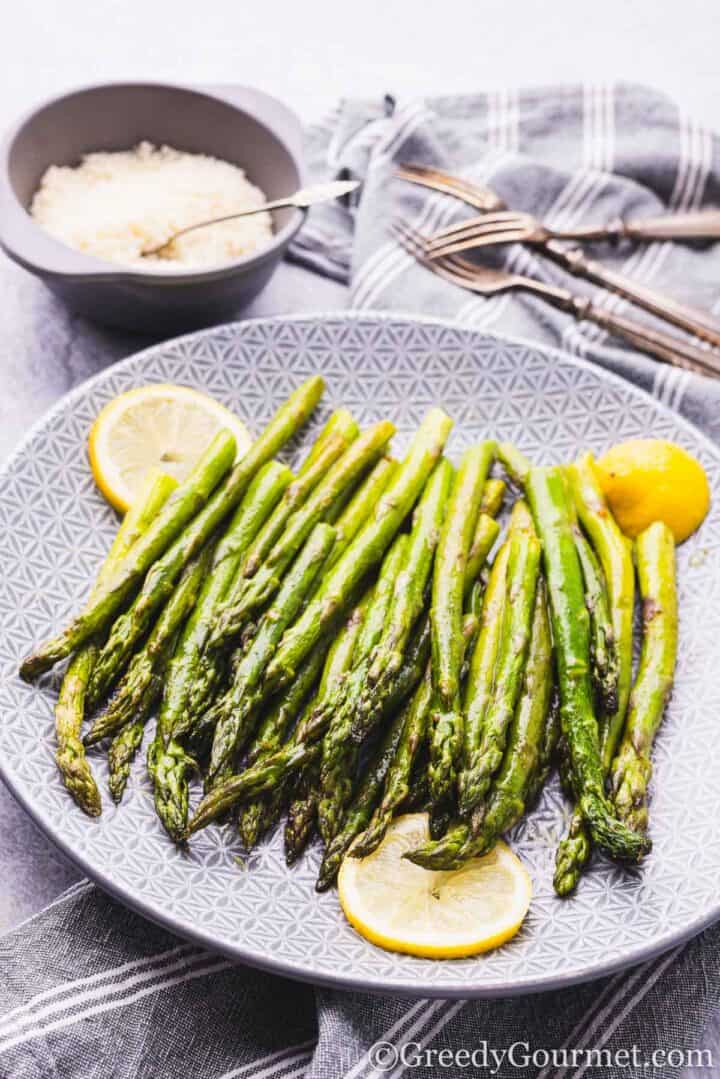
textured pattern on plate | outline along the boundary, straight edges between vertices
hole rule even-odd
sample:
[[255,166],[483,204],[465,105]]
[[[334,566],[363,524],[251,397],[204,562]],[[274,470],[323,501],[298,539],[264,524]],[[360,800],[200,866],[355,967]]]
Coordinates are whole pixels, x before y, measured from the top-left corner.
[[[698,929],[720,912],[720,841],[716,824],[720,811],[720,740],[715,733],[720,704],[716,656],[720,630],[720,511],[718,454],[703,436],[649,397],[597,369],[543,349],[440,323],[370,316],[258,321],[228,326],[161,345],[123,362],[64,399],[38,426],[0,473],[0,760],[6,779],[43,828],[104,886],[160,923],[245,961],[319,981],[412,994],[500,995],[586,978],[645,956]],[[246,871],[238,866],[236,840],[229,829],[209,828],[184,853],[170,845],[155,817],[142,761],[137,761],[124,802],[116,811],[105,795],[103,817],[92,822],[73,806],[60,783],[53,761],[52,714],[57,675],[31,688],[16,677],[19,658],[77,608],[114,531],[113,514],[93,487],[85,452],[87,430],[100,407],[117,392],[151,381],[174,381],[197,386],[215,395],[257,429],[297,382],[318,370],[329,382],[323,410],[343,402],[364,422],[390,416],[399,424],[398,450],[429,405],[440,402],[456,419],[451,454],[487,435],[516,440],[539,463],[561,460],[588,446],[599,452],[618,439],[647,434],[674,439],[698,455],[708,469],[714,489],[713,509],[701,532],[680,549],[681,641],[677,688],[656,748],[651,818],[655,850],[640,873],[597,862],[572,901],[557,901],[550,888],[554,850],[568,814],[555,782],[512,841],[534,878],[535,897],[525,927],[514,941],[484,958],[434,963],[386,953],[363,941],[342,919],[335,894],[315,895],[316,849],[291,871],[285,867],[278,833],[252,853]],[[101,756],[90,754],[104,789]]]

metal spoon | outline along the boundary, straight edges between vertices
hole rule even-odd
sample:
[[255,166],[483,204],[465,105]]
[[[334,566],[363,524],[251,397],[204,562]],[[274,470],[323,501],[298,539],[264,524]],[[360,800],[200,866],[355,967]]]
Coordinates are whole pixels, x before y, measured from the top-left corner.
[[263,205],[224,216],[202,221],[177,231],[161,244],[143,249],[141,255],[146,256],[158,254],[180,237],[192,231],[227,221],[259,213],[288,207],[305,208],[320,202],[329,201],[348,194],[360,187],[360,181],[337,181],[325,184],[316,185],[299,190],[290,196],[263,204]]

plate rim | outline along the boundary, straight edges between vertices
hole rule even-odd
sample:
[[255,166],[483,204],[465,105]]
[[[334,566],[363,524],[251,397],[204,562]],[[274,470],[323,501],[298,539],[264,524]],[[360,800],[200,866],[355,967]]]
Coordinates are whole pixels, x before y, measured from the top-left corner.
[[[297,961],[263,956],[238,944],[219,942],[214,935],[173,914],[164,914],[162,909],[99,869],[81,852],[77,852],[16,784],[5,760],[0,758],[0,777],[19,804],[51,842],[107,894],[161,928],[237,962],[296,981],[348,991],[362,991],[383,996],[452,999],[498,999],[561,989],[601,978],[659,956],[683,944],[720,919],[720,901],[686,925],[651,942],[634,948],[616,959],[550,975],[510,982],[500,979],[474,987],[463,981],[436,985],[418,980],[386,982],[382,978],[309,972]],[[634,395],[639,395],[700,441],[720,467],[720,448],[695,424],[644,389],[612,371],[560,348],[522,337],[466,325],[456,320],[404,311],[346,308],[316,312],[295,313],[234,320],[157,342],[108,365],[64,394],[32,424],[16,446],[0,464],[0,477],[19,461],[35,437],[54,417],[76,401],[83,398],[91,387],[103,381],[110,373],[180,343],[205,338],[224,330],[243,332],[249,328],[276,323],[338,321],[403,321],[449,329],[533,349],[586,370]],[[65,892],[52,902],[61,901]]]

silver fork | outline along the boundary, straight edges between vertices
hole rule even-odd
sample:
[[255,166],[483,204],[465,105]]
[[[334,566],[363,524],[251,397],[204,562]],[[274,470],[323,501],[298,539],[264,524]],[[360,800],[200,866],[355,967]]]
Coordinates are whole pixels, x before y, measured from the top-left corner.
[[431,259],[426,252],[429,240],[406,222],[398,219],[390,225],[392,232],[402,245],[418,262],[443,279],[477,294],[488,296],[510,290],[520,290],[540,297],[579,320],[589,320],[611,333],[624,339],[640,350],[650,353],[662,361],[687,370],[720,378],[720,357],[687,341],[622,316],[612,314],[597,306],[588,298],[524,275],[480,265],[455,255]]
[[[569,249],[556,240],[549,240],[538,247],[539,252],[573,275],[590,281],[622,296],[644,310],[713,345],[720,346],[720,324],[711,314],[693,306],[685,304],[636,282],[617,271],[607,268],[597,261],[587,257],[579,247]],[[433,167],[403,163],[395,172],[399,179],[452,196],[485,213],[508,210],[506,205],[494,191],[486,186],[478,185]]]
[[622,239],[644,240],[701,239],[720,240],[720,213],[712,210],[673,214],[626,221],[620,218],[605,225],[572,229],[551,228],[529,213],[517,211],[500,211],[472,218],[452,225],[434,235],[431,246],[433,254],[444,255],[475,247],[514,243],[546,244],[549,240],[578,241],[604,241],[617,242]]

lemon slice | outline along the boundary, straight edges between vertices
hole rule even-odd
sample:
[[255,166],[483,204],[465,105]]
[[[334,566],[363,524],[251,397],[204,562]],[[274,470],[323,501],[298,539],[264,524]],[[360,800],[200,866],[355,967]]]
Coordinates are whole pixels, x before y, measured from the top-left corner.
[[519,860],[502,841],[487,855],[469,860],[461,869],[453,871],[428,871],[404,859],[401,855],[429,841],[428,815],[418,813],[395,818],[379,848],[365,859],[356,859],[349,855],[343,860],[338,879],[339,899],[346,917],[357,931],[373,943],[386,949],[428,958],[457,958],[477,954],[497,947],[516,934],[529,908],[532,890],[529,875]]
[[220,428],[230,428],[235,436],[240,457],[252,443],[248,430],[239,418],[214,399],[190,387],[168,384],[154,384],[129,391],[116,397],[101,410],[90,431],[88,449],[92,471],[98,487],[113,506],[123,513],[133,503],[148,469],[155,465],[179,481],[183,480]]
[[707,476],[699,461],[678,445],[664,440],[638,439],[618,444],[595,463],[601,486],[621,530],[629,537],[635,538],[656,520],[662,521],[672,530],[676,543],[681,543],[699,527],[708,512],[710,501],[710,490]]

